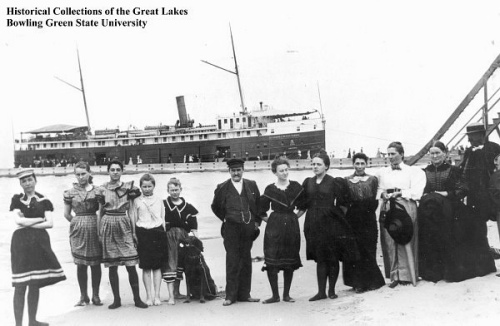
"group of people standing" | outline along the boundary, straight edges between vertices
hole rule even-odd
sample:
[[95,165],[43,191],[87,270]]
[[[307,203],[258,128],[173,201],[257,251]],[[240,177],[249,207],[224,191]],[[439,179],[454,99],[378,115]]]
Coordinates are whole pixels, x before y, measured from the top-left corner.
[[[406,165],[404,147],[400,142],[391,142],[386,150],[391,165],[378,170],[376,175],[368,175],[365,171],[369,159],[364,153],[355,153],[352,158],[355,173],[344,178],[327,175],[331,160],[324,151],[312,157],[313,176],[305,179],[302,184],[288,179],[289,161],[279,157],[270,165],[277,180],[266,187],[262,197],[255,182],[243,178],[244,161],[240,159],[228,160],[230,179],[216,187],[212,210],[222,222],[222,234],[226,251],[226,298],[223,305],[227,306],[239,301],[258,302],[250,296],[252,267],[250,252],[262,221],[267,223],[264,238],[265,267],[273,295],[262,302],[266,304],[280,301],[277,278],[279,271],[284,271],[283,301],[293,302],[290,292],[294,271],[301,267],[299,218],[305,213],[304,232],[306,243],[306,259],[316,261],[317,292],[309,301],[337,298],[335,288],[342,260],[344,283],[358,293],[377,289],[385,285],[385,280],[377,264],[376,255],[379,229],[383,256],[385,277],[390,279],[389,287],[394,288],[400,285],[416,284],[419,279],[435,282],[442,280],[455,282],[495,272],[494,256],[488,243],[486,222],[500,217],[500,152],[500,146],[487,140],[483,124],[472,124],[466,128],[471,147],[466,150],[460,166],[448,164],[446,147],[441,141],[435,141],[430,149],[431,164],[424,168]],[[375,214],[380,203],[379,228]]]
[[335,178],[327,174],[330,164],[330,157],[322,151],[312,158],[313,177],[306,178],[302,184],[289,179],[290,163],[284,158],[277,158],[271,163],[271,168],[277,180],[267,186],[262,195],[254,181],[243,178],[244,168],[244,160],[235,158],[228,161],[230,179],[217,186],[212,205],[213,212],[223,222],[221,231],[226,251],[226,297],[223,305],[228,306],[238,301],[249,302],[256,302],[260,300],[250,296],[251,286],[252,264],[250,252],[254,241],[260,232],[259,227],[263,221],[267,223],[264,236],[264,253],[265,263],[263,269],[267,274],[272,293],[271,297],[263,301],[264,304],[279,302],[281,298],[278,289],[278,275],[281,270],[284,276],[283,298],[284,302],[295,302],[290,293],[294,271],[302,266],[300,255],[301,238],[298,219],[305,214],[304,229],[306,244],[306,259],[316,261],[317,293],[308,300],[315,301],[328,298],[336,299],[335,287],[340,269],[339,261],[343,262],[344,282],[359,293],[380,288],[385,282],[376,262],[377,230],[375,214],[378,203],[376,198],[378,181],[375,177],[364,174],[368,159],[364,153],[357,153],[353,159],[356,172],[347,178]]
[[[388,144],[387,152],[391,165],[379,170],[376,176],[366,174],[368,158],[364,153],[355,153],[352,158],[355,173],[343,178],[329,176],[330,158],[324,151],[312,157],[312,175],[301,183],[289,179],[290,162],[280,156],[272,162],[271,169],[276,178],[261,194],[256,182],[243,178],[245,160],[234,158],[227,161],[230,178],[216,187],[211,209],[222,222],[221,231],[226,252],[226,283],[224,307],[239,301],[259,302],[251,296],[252,261],[251,249],[260,232],[259,227],[263,221],[267,223],[264,236],[264,267],[273,295],[262,303],[269,304],[282,300],[278,289],[278,273],[284,271],[283,302],[295,302],[290,293],[294,272],[302,266],[300,255],[301,238],[299,220],[305,213],[304,230],[307,260],[316,261],[317,292],[308,301],[337,298],[335,287],[342,262],[344,283],[358,293],[378,289],[386,283],[377,263],[376,256],[379,229],[383,254],[385,277],[391,280],[389,287],[411,284],[416,285],[419,278],[434,282],[441,280],[458,281],[490,273],[496,270],[486,236],[486,221],[498,217],[500,211],[495,202],[492,190],[498,182],[494,170],[500,168],[500,145],[486,141],[484,126],[470,125],[467,130],[471,147],[466,150],[460,167],[448,164],[446,146],[437,140],[430,149],[431,164],[424,169],[404,164],[404,147],[399,141]],[[101,262],[109,269],[109,279],[114,299],[109,309],[121,307],[118,266],[126,267],[135,305],[140,308],[160,304],[160,286],[162,278],[167,284],[170,304],[180,297],[179,286],[182,275],[178,252],[179,243],[190,234],[197,236],[197,209],[180,197],[182,189],[179,179],[171,178],[167,185],[169,196],[165,201],[154,194],[156,184],[153,175],[145,174],[140,179],[139,188],[132,182],[122,182],[123,162],[114,159],[108,163],[109,181],[98,187],[93,185],[89,163],[79,162],[74,167],[76,182],[71,189],[64,191],[64,216],[70,223],[70,242],[81,295],[76,305],[102,305],[99,293],[101,278]],[[35,320],[40,288],[64,280],[65,275],[51,248],[47,229],[53,226],[51,214],[53,207],[49,200],[35,191],[37,181],[33,170],[22,170],[18,174],[23,193],[12,198],[10,209],[18,226],[13,236],[11,246],[14,295],[14,312],[17,325],[22,325],[25,295],[28,286],[28,310],[30,325],[45,325]],[[144,303],[140,296],[137,263],[143,271],[143,280],[147,297]],[[92,297],[88,295],[88,265],[91,271]],[[376,214],[380,203],[379,228]]]
[[[145,308],[151,305],[160,305],[160,286],[162,278],[166,283],[169,291],[168,304],[175,304],[175,299],[183,298],[179,292],[179,285],[182,278],[182,268],[178,262],[178,247],[180,242],[190,234],[197,235],[197,210],[180,196],[182,190],[180,180],[171,177],[167,185],[169,196],[165,201],[154,194],[155,178],[148,173],[141,177],[139,187],[134,186],[134,181],[122,182],[123,162],[112,159],[108,164],[109,181],[98,187],[93,185],[90,167],[87,162],[78,162],[73,169],[77,180],[72,188],[64,191],[64,216],[70,223],[69,236],[72,256],[77,267],[77,277],[80,290],[80,297],[75,306],[83,306],[91,302],[97,306],[103,305],[99,295],[101,279],[101,262],[109,269],[109,279],[114,299],[108,309],[115,309],[121,306],[118,271],[118,266],[125,266],[136,307]],[[67,279],[50,245],[50,239],[45,229],[53,227],[52,215],[53,205],[47,198],[35,191],[37,181],[33,169],[19,171],[18,176],[24,193],[13,196],[10,208],[18,228],[13,234],[11,249],[14,295],[14,312],[16,325],[22,325],[26,287],[29,287],[28,298],[29,325],[47,325],[36,320],[36,315],[40,288]],[[138,275],[136,269],[137,263],[143,271],[143,280],[146,293],[146,302],[141,301]],[[88,265],[91,271],[92,297],[88,296]]]
[[382,199],[381,214],[379,219],[385,274],[391,281],[389,286],[393,288],[399,285],[416,284],[419,278],[433,282],[444,281],[457,282],[479,276],[483,276],[496,271],[494,260],[495,255],[487,240],[487,220],[497,220],[500,211],[499,198],[500,189],[495,182],[495,170],[500,170],[500,146],[487,140],[484,124],[472,124],[467,127],[467,135],[471,146],[466,150],[459,166],[451,165],[447,159],[447,148],[441,141],[435,141],[429,151],[431,162],[425,169],[404,164],[404,149],[400,142],[390,143],[386,152],[392,165],[379,170],[378,178],[379,182],[378,196]]

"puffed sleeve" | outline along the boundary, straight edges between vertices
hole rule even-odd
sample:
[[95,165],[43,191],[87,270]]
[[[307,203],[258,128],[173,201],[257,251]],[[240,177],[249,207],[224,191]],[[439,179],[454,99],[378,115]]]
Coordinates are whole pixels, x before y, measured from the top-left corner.
[[133,200],[137,198],[141,195],[141,193],[140,189],[134,186],[132,186],[127,192],[127,199],[129,200]]
[[11,200],[10,209],[10,211],[12,211],[16,209],[21,209],[20,197],[21,199],[22,195],[21,195],[14,195]]
[[43,201],[44,205],[44,210],[47,211],[53,211],[54,209],[52,202],[49,200],[47,199]]
[[65,204],[72,204],[73,197],[74,197],[71,192],[71,190],[67,190],[63,192],[63,200]]

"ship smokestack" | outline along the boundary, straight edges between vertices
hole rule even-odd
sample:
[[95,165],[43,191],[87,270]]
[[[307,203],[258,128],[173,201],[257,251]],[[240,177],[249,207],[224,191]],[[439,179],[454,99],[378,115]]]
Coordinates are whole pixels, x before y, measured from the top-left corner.
[[184,96],[179,96],[177,97],[176,98],[178,111],[179,117],[180,127],[183,128],[187,128],[189,125],[187,113],[184,100]]
[[263,108],[263,102],[262,101],[258,103],[260,103],[260,110],[264,109]]

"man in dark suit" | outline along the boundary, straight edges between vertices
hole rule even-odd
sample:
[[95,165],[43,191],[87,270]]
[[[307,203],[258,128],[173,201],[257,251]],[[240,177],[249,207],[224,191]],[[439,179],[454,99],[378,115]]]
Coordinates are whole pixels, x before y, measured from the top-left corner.
[[469,192],[467,198],[467,205],[474,208],[479,217],[485,222],[490,219],[495,219],[492,208],[493,204],[488,196],[489,180],[495,169],[494,159],[500,152],[500,146],[496,143],[487,141],[485,128],[482,123],[474,123],[467,126],[467,134],[471,147],[467,148],[460,166],[463,172],[469,188]]
[[471,147],[467,148],[460,166],[463,173],[469,189],[467,197],[467,206],[470,206],[476,218],[474,221],[475,227],[470,236],[477,237],[477,242],[483,253],[480,257],[477,268],[482,271],[483,275],[496,271],[495,264],[493,258],[489,252],[490,248],[487,236],[487,221],[496,219],[494,207],[494,203],[489,195],[489,187],[490,177],[493,173],[495,168],[494,159],[500,152],[500,146],[496,143],[488,141],[485,128],[482,123],[474,123],[467,126],[466,131]]
[[258,213],[260,193],[255,181],[242,178],[244,171],[244,160],[232,157],[227,163],[231,178],[217,186],[211,208],[215,215],[223,222],[221,230],[224,241],[224,245],[226,252],[226,298],[222,305],[227,306],[237,301],[257,302],[260,300],[250,297],[252,269],[251,250],[253,242],[258,234],[261,221]]

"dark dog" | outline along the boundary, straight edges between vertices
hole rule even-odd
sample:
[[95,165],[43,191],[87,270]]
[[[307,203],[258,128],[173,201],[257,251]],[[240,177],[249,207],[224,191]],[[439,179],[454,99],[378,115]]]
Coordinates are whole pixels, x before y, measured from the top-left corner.
[[204,249],[202,241],[196,237],[190,235],[187,239],[181,242],[179,250],[179,266],[183,267],[186,278],[187,291],[185,303],[189,303],[191,298],[200,300],[200,303],[205,303],[205,299],[210,300],[214,299],[217,295],[217,288],[210,274],[210,271],[206,263],[202,253]]

